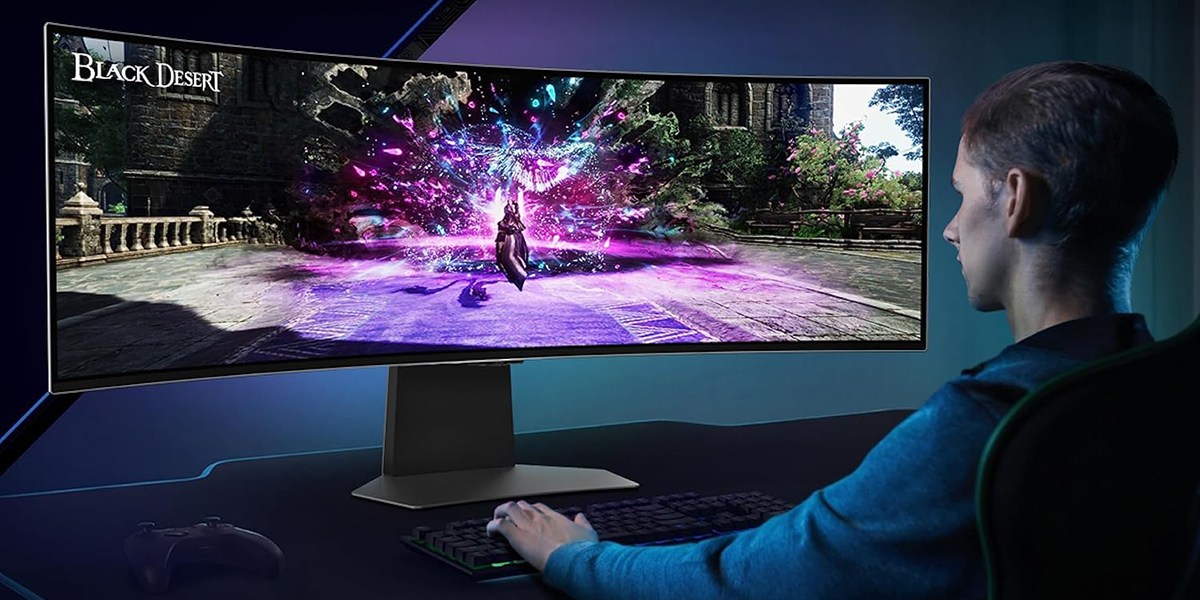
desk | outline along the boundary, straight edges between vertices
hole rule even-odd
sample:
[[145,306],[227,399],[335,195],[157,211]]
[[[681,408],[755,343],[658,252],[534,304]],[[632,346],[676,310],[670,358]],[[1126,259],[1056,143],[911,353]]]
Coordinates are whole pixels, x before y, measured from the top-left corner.
[[[190,525],[211,514],[274,539],[287,557],[283,576],[269,580],[226,570],[184,574],[174,580],[166,598],[289,598],[562,598],[535,575],[474,584],[454,570],[406,548],[399,538],[415,526],[488,516],[498,501],[413,512],[351,497],[350,491],[379,474],[380,450],[371,449],[224,463],[205,478],[179,483],[135,486],[0,500],[0,573],[47,600],[66,598],[150,598],[129,576],[122,545],[139,521],[156,521],[160,527]],[[743,426],[714,426],[666,422],[641,423],[518,435],[516,445],[518,462],[606,468],[643,484],[639,490],[539,497],[552,506],[566,506],[685,491],[707,494],[756,490],[795,502],[852,471],[874,444],[912,411],[899,410]]]

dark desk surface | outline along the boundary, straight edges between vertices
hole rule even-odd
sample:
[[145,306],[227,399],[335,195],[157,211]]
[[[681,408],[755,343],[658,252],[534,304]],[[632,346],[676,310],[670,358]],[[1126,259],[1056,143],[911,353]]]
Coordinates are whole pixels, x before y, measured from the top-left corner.
[[[498,501],[414,512],[351,497],[350,491],[379,474],[379,450],[360,450],[221,464],[207,477],[193,481],[18,498],[0,498],[0,573],[43,598],[148,598],[130,577],[122,550],[124,541],[140,521],[156,521],[160,527],[189,525],[211,514],[274,539],[286,555],[285,575],[274,580],[228,571],[208,571],[175,579],[166,598],[245,598],[560,598],[534,575],[476,584],[453,570],[403,547],[399,538],[415,526],[490,515]],[[555,507],[685,491],[712,493],[756,490],[799,503],[813,491],[851,472],[875,443],[911,412],[899,410],[756,425],[730,427],[658,422],[517,435],[518,462],[606,468],[642,483],[639,490],[553,496],[539,499]]]

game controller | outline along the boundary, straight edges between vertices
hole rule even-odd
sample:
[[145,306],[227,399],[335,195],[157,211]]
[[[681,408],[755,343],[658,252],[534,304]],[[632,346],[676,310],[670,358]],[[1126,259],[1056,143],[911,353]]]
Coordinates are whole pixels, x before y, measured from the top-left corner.
[[165,593],[169,587],[172,573],[180,566],[200,564],[236,568],[266,577],[274,577],[280,574],[284,565],[284,555],[275,543],[263,535],[222,522],[219,517],[208,517],[201,523],[188,527],[156,529],[153,522],[139,523],[139,529],[126,540],[124,548],[133,576],[143,588],[152,593]]

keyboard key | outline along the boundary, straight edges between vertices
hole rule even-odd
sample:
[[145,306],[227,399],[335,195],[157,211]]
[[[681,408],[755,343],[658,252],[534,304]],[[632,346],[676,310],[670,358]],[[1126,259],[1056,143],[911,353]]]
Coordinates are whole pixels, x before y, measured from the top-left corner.
[[432,528],[425,526],[421,526],[414,528],[413,533],[411,534],[414,539],[419,542],[423,542],[425,540],[425,536],[432,532]]

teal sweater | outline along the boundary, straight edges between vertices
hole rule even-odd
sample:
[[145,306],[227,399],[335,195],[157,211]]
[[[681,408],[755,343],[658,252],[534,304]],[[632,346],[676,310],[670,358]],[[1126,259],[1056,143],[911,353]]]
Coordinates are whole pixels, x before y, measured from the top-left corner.
[[850,475],[814,493],[790,512],[774,517],[757,528],[684,545],[649,547],[624,546],[608,542],[572,542],[551,553],[543,575],[547,583],[581,599],[665,599],[698,600],[709,598],[785,599],[866,598],[982,598],[985,594],[985,572],[976,526],[974,492],[977,469],[985,444],[1005,412],[1026,392],[1053,377],[1097,358],[1151,341],[1141,315],[1113,315],[1067,322],[1037,333],[946,383],[923,405],[886,436]]

